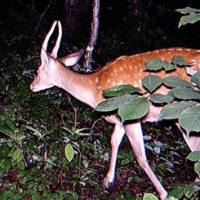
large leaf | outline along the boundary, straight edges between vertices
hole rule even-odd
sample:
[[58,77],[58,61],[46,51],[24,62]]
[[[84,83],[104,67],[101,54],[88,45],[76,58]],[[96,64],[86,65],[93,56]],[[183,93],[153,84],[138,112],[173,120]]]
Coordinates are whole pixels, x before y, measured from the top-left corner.
[[188,63],[182,56],[175,56],[171,59],[171,63],[172,63],[179,66],[185,66],[189,65],[189,61]]
[[185,187],[183,186],[179,186],[179,185],[174,188],[176,189],[174,189],[170,192],[170,196],[171,196],[177,199],[181,199],[184,195],[184,191]]
[[150,92],[152,92],[162,84],[162,80],[159,76],[153,75],[149,74],[151,75],[149,75],[144,78],[143,77],[142,83],[145,88]]
[[173,101],[174,97],[170,95],[165,95],[158,93],[154,93],[156,94],[152,94],[150,97],[151,102],[158,104],[167,103],[169,103]]
[[163,80],[163,82],[166,86],[174,88],[175,87],[192,87],[192,85],[188,82],[184,80],[183,81],[180,77],[176,76],[167,76],[169,77],[165,77]]
[[134,99],[130,102],[122,104],[119,108],[118,113],[121,118],[123,122],[128,120],[132,120],[139,119],[143,117],[148,113],[149,105],[148,101],[146,97],[139,97]]
[[162,61],[159,59],[149,59],[145,64],[147,70],[152,71],[157,71],[161,70],[166,63],[167,62]]
[[182,14],[186,14],[195,13],[200,13],[200,10],[198,9],[193,8],[189,7],[185,7],[185,8],[176,9],[176,11]]
[[199,21],[200,21],[200,13],[192,13],[181,17],[178,25],[179,28],[184,25],[189,24],[187,23],[193,24]]
[[191,106],[193,106],[198,103],[197,102],[191,101],[180,101],[182,102],[170,103],[168,104],[163,107],[160,113],[159,118],[160,120],[167,119],[177,119],[183,110]]
[[200,86],[200,72],[195,73],[192,77],[192,82],[193,82],[198,85],[199,88]]
[[65,149],[65,156],[70,163],[72,161],[74,157],[74,150],[72,145],[70,144],[66,144]]
[[175,69],[176,67],[176,65],[169,63],[166,62],[159,59],[149,59],[146,63],[145,65],[147,70],[152,71],[158,71],[162,69],[164,69],[166,71],[170,71]]
[[183,100],[189,100],[196,99],[200,99],[200,92],[193,90],[195,89],[189,88],[175,88],[172,90],[175,97]]
[[139,89],[132,86],[133,85],[127,84],[126,85],[122,85],[110,88],[103,91],[103,96],[108,97],[121,96],[125,94],[138,93],[139,91]]
[[200,161],[200,151],[193,151],[195,152],[190,152],[186,158],[187,159],[194,162]]
[[199,175],[197,176],[200,176],[200,161],[199,161],[195,163],[194,168],[195,172]]
[[158,198],[154,195],[150,193],[145,193],[143,199],[144,200],[158,200]]
[[129,102],[133,100],[138,97],[138,95],[134,95],[126,94],[126,95],[115,97],[107,99],[104,101],[98,104],[96,108],[95,109],[96,111],[103,112],[110,112],[115,110],[118,109],[119,106],[126,102]]
[[168,71],[166,72],[171,71],[176,69],[176,65],[170,63],[166,63],[163,67],[165,71]]
[[183,110],[178,119],[179,119],[179,123],[182,128],[183,128],[189,133],[194,131],[195,132],[199,132],[200,130],[200,106],[191,106],[193,107],[189,107]]

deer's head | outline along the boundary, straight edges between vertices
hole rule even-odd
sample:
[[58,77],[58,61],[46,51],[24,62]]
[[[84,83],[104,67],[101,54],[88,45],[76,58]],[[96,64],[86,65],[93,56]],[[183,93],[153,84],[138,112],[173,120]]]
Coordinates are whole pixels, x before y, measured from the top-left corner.
[[[84,51],[80,51],[66,56],[59,59],[57,56],[58,50],[60,46],[62,34],[62,29],[61,22],[59,21],[54,21],[42,45],[41,52],[40,56],[41,62],[40,66],[38,67],[37,74],[32,82],[30,86],[30,89],[34,92],[36,92],[56,86],[56,84],[58,76],[56,76],[58,72],[58,68],[61,67],[67,66],[71,66],[77,63],[82,55]],[[56,25],[58,25],[58,36],[56,40],[55,44],[50,54],[47,51],[48,42],[55,29]]]

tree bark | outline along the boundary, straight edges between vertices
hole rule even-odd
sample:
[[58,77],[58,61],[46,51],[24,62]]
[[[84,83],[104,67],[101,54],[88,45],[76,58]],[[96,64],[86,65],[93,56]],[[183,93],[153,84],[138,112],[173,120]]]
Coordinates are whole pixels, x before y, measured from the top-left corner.
[[93,0],[93,17],[91,25],[90,39],[85,51],[84,62],[84,66],[88,72],[92,71],[92,55],[94,48],[96,44],[97,36],[98,38],[99,21],[99,14],[100,4],[100,0]]

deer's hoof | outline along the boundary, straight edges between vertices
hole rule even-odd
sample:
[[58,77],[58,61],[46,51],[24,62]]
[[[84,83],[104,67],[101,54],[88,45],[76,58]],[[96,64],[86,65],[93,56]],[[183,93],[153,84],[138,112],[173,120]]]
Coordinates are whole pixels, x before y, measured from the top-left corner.
[[103,181],[103,185],[104,187],[109,189],[110,188],[114,185],[114,178],[107,176],[106,176]]

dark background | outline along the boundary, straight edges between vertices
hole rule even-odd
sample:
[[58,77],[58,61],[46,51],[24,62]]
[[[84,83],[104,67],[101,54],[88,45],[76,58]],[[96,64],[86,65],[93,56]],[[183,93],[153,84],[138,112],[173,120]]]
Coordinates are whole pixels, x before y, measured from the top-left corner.
[[[178,29],[178,22],[181,15],[174,10],[188,6],[196,8],[200,8],[200,3],[195,0],[173,0],[163,1],[153,0],[149,1],[141,0],[101,0],[100,23],[99,35],[95,52],[94,59],[97,63],[102,64],[118,56],[125,54],[132,54],[158,48],[162,48],[179,46],[184,47],[199,48],[200,34],[200,22],[193,25],[187,25]],[[0,7],[1,23],[1,31],[5,32],[10,31],[14,33],[19,31],[28,24],[27,30],[27,34],[31,34],[35,37],[41,34],[42,38],[38,40],[40,45],[45,34],[48,30],[53,20],[58,19],[62,21],[64,32],[64,36],[62,42],[63,48],[71,51],[85,47],[89,39],[90,25],[92,13],[92,0],[36,0],[16,0],[14,1],[5,1],[3,6]]]

